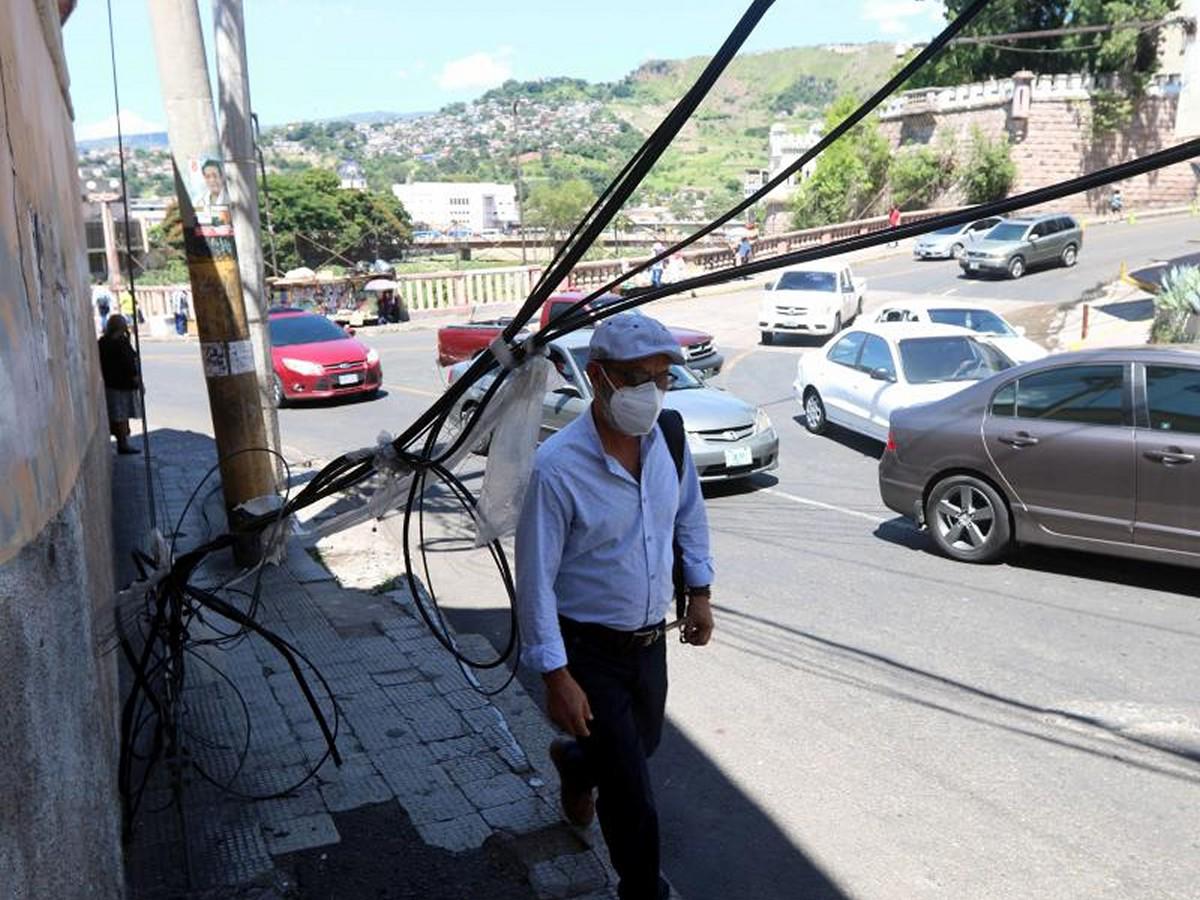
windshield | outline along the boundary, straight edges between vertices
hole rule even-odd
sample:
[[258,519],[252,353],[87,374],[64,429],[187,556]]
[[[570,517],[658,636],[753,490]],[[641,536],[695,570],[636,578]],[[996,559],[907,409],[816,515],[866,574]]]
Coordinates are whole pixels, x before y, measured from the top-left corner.
[[1008,336],[1016,336],[1014,332],[1000,316],[988,310],[944,308],[928,309],[928,316],[932,322],[964,327],[981,334]]
[[991,241],[1016,241],[1022,239],[1029,225],[1022,223],[1001,222],[988,232],[985,239]]
[[338,326],[324,317],[313,315],[286,315],[270,317],[269,322],[269,333],[272,346],[279,347],[293,345],[333,341],[347,339],[347,334]]
[[922,384],[957,381],[977,381],[1010,367],[1013,362],[991,346],[964,336],[946,336],[944,337],[912,338],[899,341],[900,356],[906,380],[911,384]]
[[808,271],[792,271],[781,274],[774,290],[801,290],[834,292],[836,288],[836,278],[833,272]]
[[[668,391],[685,390],[703,388],[704,384],[688,367],[672,363],[669,370],[671,381]],[[586,377],[586,369],[588,362],[588,347],[583,346],[571,349],[571,353],[578,368]]]
[[962,225],[954,225],[941,228],[931,233],[935,235],[956,235],[965,227]]

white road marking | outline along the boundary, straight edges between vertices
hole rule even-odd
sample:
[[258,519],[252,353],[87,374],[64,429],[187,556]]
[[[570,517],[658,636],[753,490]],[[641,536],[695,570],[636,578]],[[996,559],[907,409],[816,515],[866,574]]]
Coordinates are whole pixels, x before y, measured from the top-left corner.
[[437,392],[389,383],[383,383],[384,389],[390,392],[406,393],[413,395],[431,398],[438,398],[442,396],[442,392]]
[[956,286],[943,292],[941,296],[947,296],[955,293],[959,290]]
[[891,520],[876,515],[794,495],[774,488],[763,488],[760,492],[781,498],[798,504],[835,512],[869,521],[875,524],[882,524]]

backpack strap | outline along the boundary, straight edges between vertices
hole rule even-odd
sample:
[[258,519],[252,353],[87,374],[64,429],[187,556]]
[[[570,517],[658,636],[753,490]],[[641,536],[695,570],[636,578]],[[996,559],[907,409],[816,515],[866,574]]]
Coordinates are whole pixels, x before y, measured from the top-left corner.
[[[676,410],[664,408],[660,413],[658,423],[677,471],[677,475],[681,484],[684,473],[684,451],[686,444],[686,436],[682,415]],[[684,582],[681,548],[674,536],[672,541],[674,557],[672,575],[676,605],[677,618],[682,618],[686,612],[686,586]]]

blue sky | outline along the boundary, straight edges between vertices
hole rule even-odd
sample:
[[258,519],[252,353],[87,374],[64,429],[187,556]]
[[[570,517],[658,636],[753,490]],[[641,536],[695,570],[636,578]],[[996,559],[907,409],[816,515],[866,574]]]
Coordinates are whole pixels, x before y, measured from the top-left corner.
[[[605,0],[585,3],[550,0],[415,2],[411,0],[245,0],[252,103],[264,125],[374,110],[409,112],[433,110],[455,100],[468,100],[509,77],[524,79],[565,75],[596,81],[617,79],[647,60],[709,54],[719,45],[746,6],[736,0],[709,2],[674,0]],[[941,0],[778,0],[746,46],[749,51],[822,43],[928,39],[943,23]],[[115,134],[105,0],[82,0],[63,29],[79,138]],[[113,0],[123,120],[128,133],[162,129],[163,119],[146,0]],[[211,0],[199,0],[211,53]]]

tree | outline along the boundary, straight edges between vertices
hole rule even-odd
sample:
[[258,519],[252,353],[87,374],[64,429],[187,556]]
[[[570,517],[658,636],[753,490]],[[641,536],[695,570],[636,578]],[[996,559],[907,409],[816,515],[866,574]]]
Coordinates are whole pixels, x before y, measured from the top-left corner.
[[[1034,68],[1040,73],[1114,73],[1124,76],[1137,90],[1157,67],[1159,31],[1128,28],[1100,34],[1082,34],[1026,40],[1016,43],[962,44],[949,47],[911,79],[909,87],[956,84],[987,79],[1008,77],[1022,68]],[[966,33],[979,36],[1161,19],[1178,9],[1179,0],[993,0],[973,21]],[[958,16],[974,0],[945,0],[945,11],[948,21]]]
[[402,205],[390,194],[371,191],[341,190],[337,174],[326,170],[311,169],[295,174],[269,175],[267,180],[271,201],[271,216],[280,263],[284,269],[304,265],[315,268],[330,262],[344,263],[396,257],[411,239],[411,220]]
[[[855,219],[867,214],[878,201],[886,180],[890,156],[889,142],[880,132],[875,117],[867,117],[819,155],[813,176],[802,184],[793,201],[793,220],[796,228],[806,228]],[[824,128],[828,132],[857,108],[858,102],[853,96],[845,96],[835,102],[826,114]]]
[[544,228],[553,240],[563,236],[579,222],[597,198],[591,186],[580,178],[557,182],[543,182],[532,186],[523,205],[523,213],[526,224]]
[[976,126],[971,130],[971,147],[961,169],[961,182],[967,201],[973,205],[1006,197],[1016,176],[1016,168],[1011,156],[1011,149],[1006,136],[991,140]]
[[893,202],[902,210],[911,210],[929,208],[939,196],[956,181],[957,173],[954,143],[948,132],[944,132],[935,146],[903,147],[893,156],[889,170],[889,183]]

